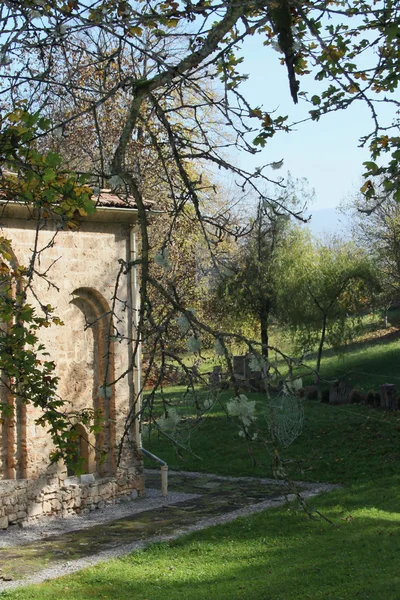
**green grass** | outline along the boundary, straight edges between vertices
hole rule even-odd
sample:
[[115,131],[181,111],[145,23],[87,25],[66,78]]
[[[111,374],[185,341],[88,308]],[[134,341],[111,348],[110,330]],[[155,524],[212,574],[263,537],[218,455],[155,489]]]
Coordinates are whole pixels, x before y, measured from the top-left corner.
[[400,372],[398,368],[400,355],[400,344],[399,340],[383,343],[378,341],[364,344],[360,344],[355,347],[351,347],[338,356],[326,356],[323,361],[321,372],[322,377],[329,380],[337,378],[344,378],[353,386],[363,391],[374,390],[379,390],[380,385],[384,383],[393,383],[400,389]]
[[304,514],[292,512],[286,508],[276,509],[190,535],[170,544],[157,545],[119,560],[106,563],[79,573],[24,590],[7,593],[2,597],[17,599],[52,599],[79,600],[108,598],[157,600],[174,599],[196,600],[201,598],[278,600],[329,599],[395,600],[399,599],[400,517],[398,510],[400,498],[400,479],[396,477],[391,488],[381,487],[374,491],[360,484],[349,490],[332,493],[315,501],[316,506],[335,522],[335,527],[321,521],[309,521]]
[[[292,478],[314,481],[329,481],[343,484],[390,476],[399,472],[400,456],[400,413],[389,413],[363,405],[344,405],[339,407],[306,400],[302,434],[287,448],[282,450],[283,457],[288,461],[287,467]],[[261,394],[250,394],[250,398],[257,401],[258,412],[257,427],[259,431],[259,442],[252,444],[251,449],[257,464],[253,466],[247,447],[239,435],[238,422],[217,410],[205,418],[199,428],[191,431],[188,423],[187,437],[182,440],[188,447],[187,451],[166,443],[163,437],[153,436],[150,447],[152,452],[165,459],[172,469],[212,472],[224,475],[272,477],[273,447],[264,441],[268,436],[268,428],[265,416],[265,400]],[[232,392],[223,392],[224,399],[232,396]]]
[[[378,390],[383,383],[395,383],[400,388],[400,371],[398,371],[398,365],[400,353],[400,341],[393,338],[393,333],[390,329],[386,334],[379,316],[372,314],[364,317],[362,334],[381,333],[382,337],[365,341],[354,342],[344,347],[339,352],[325,346],[324,350],[321,371],[321,377],[328,381],[338,378],[343,378],[353,386],[364,392],[371,390]],[[214,365],[220,364],[225,368],[222,358],[216,357],[212,350],[204,350],[202,354],[201,363],[199,369],[200,373],[211,372]],[[290,355],[293,351],[293,345],[287,333],[280,330],[276,327],[273,334],[271,344],[277,342],[278,346]],[[400,323],[400,310],[389,311],[389,324],[398,327]],[[302,367],[298,373],[303,377],[306,384],[312,383],[314,375],[307,374]],[[188,366],[192,366],[194,359],[194,354],[188,354],[183,357],[183,362]],[[316,351],[314,356],[306,361],[306,365],[315,370],[316,364]],[[278,361],[283,374],[287,370],[283,361]],[[237,354],[242,354],[243,350],[236,349]],[[390,336],[386,340],[385,335]]]
[[[302,512],[283,507],[189,535],[169,544],[162,544],[57,580],[0,595],[12,599],[52,599],[79,600],[104,598],[162,600],[186,599],[319,600],[400,600],[400,413],[387,413],[362,405],[332,406],[306,400],[303,434],[283,452],[292,477],[312,481],[329,481],[344,484],[343,488],[312,500],[312,505],[333,521],[333,526],[322,520],[311,520]],[[207,471],[230,475],[271,476],[272,449],[261,442],[253,448],[258,465],[252,467],[245,444],[238,435],[237,423],[216,409],[190,437],[191,448],[202,460],[187,452],[181,458],[172,447],[154,438],[150,450],[166,459],[171,467]],[[397,371],[400,360],[400,342],[393,342],[383,345],[368,346],[347,355],[346,360],[354,370],[370,371],[385,379]],[[267,427],[263,417],[263,396],[253,395],[258,404],[258,425],[262,431]],[[334,375],[339,365],[332,356],[324,365],[324,369]],[[187,406],[182,404],[182,413],[187,412]]]

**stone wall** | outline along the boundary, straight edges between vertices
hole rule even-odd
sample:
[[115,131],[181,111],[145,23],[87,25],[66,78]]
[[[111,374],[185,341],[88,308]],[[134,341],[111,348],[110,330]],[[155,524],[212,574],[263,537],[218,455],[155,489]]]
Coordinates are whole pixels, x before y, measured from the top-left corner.
[[[67,511],[78,511],[112,498],[135,488],[142,489],[142,459],[132,450],[135,441],[133,428],[129,437],[132,444],[126,444],[121,464],[129,474],[128,484],[115,467],[119,441],[124,431],[126,418],[134,403],[130,363],[132,347],[132,298],[129,272],[120,276],[121,261],[128,261],[130,232],[135,220],[134,212],[127,210],[121,219],[110,210],[102,216],[100,212],[82,223],[79,231],[62,230],[57,223],[44,224],[38,235],[39,260],[36,268],[47,277],[34,277],[34,293],[27,299],[41,311],[35,297],[44,305],[50,304],[64,324],[40,330],[40,341],[56,364],[59,378],[59,393],[71,415],[83,409],[99,410],[103,416],[103,429],[95,434],[86,431],[90,449],[86,473],[95,476],[95,483],[65,485],[63,476],[49,475],[49,455],[53,446],[45,428],[36,423],[41,411],[31,406],[21,405],[15,400],[16,411],[13,419],[5,419],[0,428],[0,496],[0,518],[2,524],[20,522],[38,515],[63,514]],[[7,207],[1,217],[2,235],[11,240],[17,265],[28,266],[36,236],[36,221],[14,213]],[[104,385],[117,380],[116,384],[104,389]],[[7,490],[12,490],[11,500],[7,500]],[[118,279],[119,283],[117,294],[114,287]]]
[[84,475],[80,477],[68,477],[65,471],[51,473],[52,469],[45,475],[35,480],[29,480],[25,479],[0,481],[0,529],[6,529],[12,525],[26,526],[34,524],[45,519],[83,514],[114,502],[121,497],[126,496],[135,498],[144,494],[144,482],[143,475],[136,467],[122,471],[112,477],[96,478],[92,475]]

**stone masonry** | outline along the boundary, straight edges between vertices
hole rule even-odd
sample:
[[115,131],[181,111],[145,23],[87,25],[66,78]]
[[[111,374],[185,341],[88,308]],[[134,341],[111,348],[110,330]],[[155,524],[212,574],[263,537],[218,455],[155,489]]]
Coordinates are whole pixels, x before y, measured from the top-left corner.
[[[102,412],[103,426],[99,433],[92,434],[77,422],[80,438],[80,451],[85,461],[85,475],[79,479],[68,477],[64,465],[50,465],[51,441],[45,429],[36,423],[40,411],[13,398],[1,400],[14,403],[14,418],[4,420],[0,428],[0,528],[5,528],[11,523],[29,522],[41,516],[63,515],[94,507],[134,490],[143,493],[143,471],[141,457],[137,451],[134,429],[129,432],[122,457],[117,469],[118,444],[123,433],[127,416],[134,405],[133,377],[130,366],[131,346],[133,337],[131,272],[120,275],[117,293],[115,288],[122,262],[130,259],[132,232],[137,217],[134,207],[121,207],[104,195],[105,200],[94,215],[84,219],[77,231],[60,228],[60,223],[50,221],[40,228],[38,249],[43,248],[37,263],[39,272],[47,273],[46,278],[35,277],[34,290],[41,303],[55,307],[55,314],[64,322],[64,326],[53,326],[41,331],[40,340],[56,364],[59,381],[58,392],[65,402],[74,425],[74,413],[83,409],[92,409]],[[28,265],[34,247],[37,222],[22,205],[3,205],[0,215],[3,236],[11,240],[16,265]],[[28,301],[34,305],[35,301],[31,296]]]

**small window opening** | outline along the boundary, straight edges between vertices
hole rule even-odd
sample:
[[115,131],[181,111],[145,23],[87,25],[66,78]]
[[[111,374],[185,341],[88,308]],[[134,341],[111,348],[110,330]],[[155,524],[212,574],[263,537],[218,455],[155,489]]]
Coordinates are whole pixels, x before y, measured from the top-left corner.
[[89,472],[89,444],[87,432],[83,426],[79,424],[72,426],[71,431],[76,431],[77,435],[74,441],[74,448],[72,452],[71,462],[68,465],[67,470],[68,476],[75,476],[75,469],[79,464],[79,471],[84,474]]

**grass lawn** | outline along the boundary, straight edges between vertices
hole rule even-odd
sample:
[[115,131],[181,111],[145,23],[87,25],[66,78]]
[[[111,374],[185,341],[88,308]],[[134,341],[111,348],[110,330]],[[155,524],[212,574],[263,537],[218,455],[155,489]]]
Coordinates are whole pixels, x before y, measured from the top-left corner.
[[[337,407],[309,400],[304,403],[304,422],[302,435],[286,449],[282,450],[282,456],[288,461],[287,468],[292,478],[310,481],[324,481],[345,484],[394,475],[400,472],[400,413],[388,413],[362,405],[345,405]],[[211,472],[223,475],[272,477],[273,447],[263,442],[263,432],[267,435],[267,423],[264,417],[264,403],[262,394],[251,394],[250,399],[256,399],[259,408],[258,425],[260,433],[260,442],[252,444],[252,451],[257,464],[253,467],[245,442],[238,436],[239,428],[236,420],[216,411],[204,419],[203,425],[185,440],[191,451],[177,450],[163,439],[154,437],[150,447],[151,451],[166,460],[171,469]],[[149,462],[148,466],[155,466]]]
[[190,535],[170,544],[163,544],[64,578],[23,590],[4,594],[6,598],[20,598],[80,600],[105,598],[162,600],[171,599],[197,600],[201,598],[278,600],[327,599],[397,600],[399,596],[400,577],[398,567],[400,552],[399,478],[395,487],[373,490],[358,485],[351,491],[334,492],[316,502],[318,508],[335,521],[335,527],[319,522],[307,520],[305,516],[286,509],[273,510]]
[[[323,600],[400,600],[400,413],[386,413],[363,405],[333,406],[306,400],[303,434],[284,453],[292,477],[305,480],[343,483],[343,488],[312,500],[313,505],[332,521],[333,525],[321,520],[309,520],[305,514],[286,506],[189,535],[169,544],[156,545],[118,560],[102,564],[74,575],[12,592],[4,592],[0,597],[16,599],[54,599],[77,600],[110,598],[159,600],[196,599]],[[239,436],[237,423],[215,410],[190,439],[191,448],[202,460],[186,452],[182,457],[160,440],[153,440],[151,450],[168,461],[170,467],[208,471],[230,475],[270,476],[272,449],[260,442],[254,451],[258,466],[252,468],[245,445]],[[400,362],[400,342],[383,345],[377,353],[358,354],[352,358],[360,369],[387,376],[387,368],[397,375],[397,366]],[[267,428],[263,415],[263,397],[254,395],[258,403],[260,429]],[[373,357],[365,368],[364,358]]]
[[[328,352],[323,359],[321,371],[322,378],[329,380],[342,377],[354,387],[364,392],[371,390],[376,392],[383,383],[394,383],[400,393],[400,372],[399,368],[400,350],[400,343],[399,339],[389,341],[378,340],[367,343],[361,343],[350,346],[339,355]],[[307,361],[310,366],[315,368],[315,361]]]

